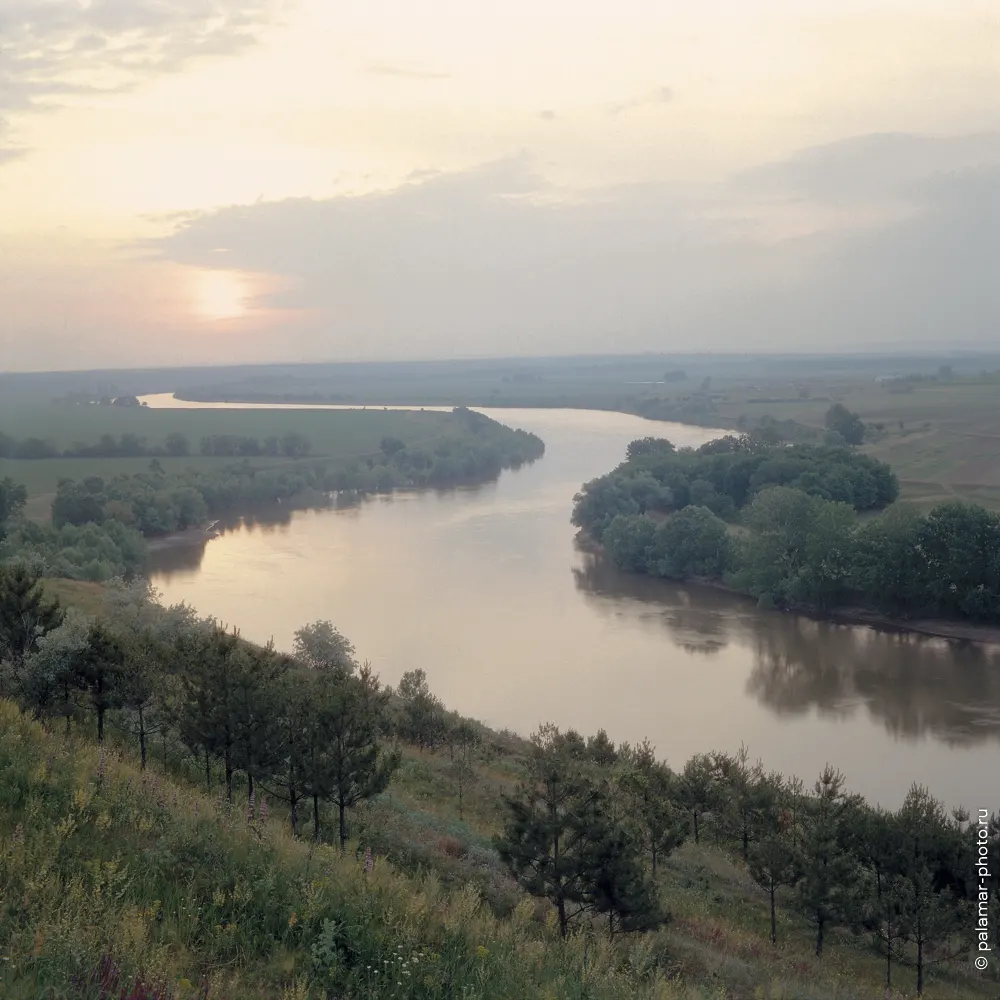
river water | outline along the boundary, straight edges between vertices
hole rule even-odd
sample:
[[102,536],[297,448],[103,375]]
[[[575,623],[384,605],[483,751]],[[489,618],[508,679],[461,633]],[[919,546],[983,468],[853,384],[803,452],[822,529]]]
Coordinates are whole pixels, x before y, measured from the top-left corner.
[[[1000,748],[1000,647],[841,625],[756,608],[754,602],[708,589],[627,576],[579,548],[569,520],[573,496],[583,482],[610,470],[623,459],[627,442],[650,433],[670,438],[677,446],[702,444],[717,432],[610,412],[486,408],[481,412],[544,438],[545,458],[479,488],[378,496],[352,508],[288,512],[226,526],[222,535],[196,547],[161,551],[152,557],[150,577],[167,602],[187,601],[202,613],[240,627],[243,636],[290,649],[295,628],[320,618],[333,621],[389,685],[406,671],[420,666],[447,707],[526,736],[546,720],[588,735],[603,727],[614,741],[649,739],[674,767],[701,750],[737,750],[742,742],[766,767],[813,781],[827,761],[845,772],[850,790],[894,808],[913,781],[921,782],[950,806],[997,808],[1000,793],[994,774]],[[144,398],[153,406],[223,406],[244,404],[190,404],[160,394]]]

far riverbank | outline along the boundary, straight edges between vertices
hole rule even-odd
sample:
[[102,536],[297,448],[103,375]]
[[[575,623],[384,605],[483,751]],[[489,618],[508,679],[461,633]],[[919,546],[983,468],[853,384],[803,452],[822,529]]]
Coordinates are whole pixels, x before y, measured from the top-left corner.
[[[823,611],[806,608],[775,609],[776,613],[802,615],[818,621],[827,621],[839,624],[867,626],[885,631],[913,633],[933,637],[995,645],[1000,645],[1000,627],[936,619],[908,619],[895,617],[862,608],[845,607]],[[742,598],[756,605],[753,597],[721,581],[707,578],[698,578],[679,582],[685,585],[718,591]],[[575,537],[577,548],[592,555],[606,556],[605,547],[581,530]]]

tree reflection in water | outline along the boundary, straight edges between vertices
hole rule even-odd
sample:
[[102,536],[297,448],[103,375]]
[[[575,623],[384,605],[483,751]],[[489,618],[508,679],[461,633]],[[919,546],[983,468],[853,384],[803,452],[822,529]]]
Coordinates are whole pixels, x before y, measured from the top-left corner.
[[620,614],[631,606],[656,606],[661,610],[650,619],[659,622],[672,643],[688,652],[710,655],[732,643],[750,648],[754,656],[746,691],[778,715],[802,715],[815,711],[826,717],[848,718],[862,707],[898,739],[915,740],[931,736],[951,746],[968,746],[1000,737],[1000,646],[813,620],[804,616],[758,610],[754,601],[711,588],[677,584],[619,572],[603,557],[584,552],[582,567],[573,569],[577,589],[594,598],[597,609],[603,614]]

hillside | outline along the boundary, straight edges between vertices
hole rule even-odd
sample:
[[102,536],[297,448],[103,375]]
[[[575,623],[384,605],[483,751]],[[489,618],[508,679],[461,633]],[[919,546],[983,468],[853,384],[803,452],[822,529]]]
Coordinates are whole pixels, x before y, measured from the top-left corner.
[[[671,918],[660,931],[609,937],[601,924],[586,921],[564,941],[558,935],[552,906],[523,893],[500,860],[491,839],[504,825],[502,796],[524,779],[531,745],[515,736],[481,731],[465,772],[455,766],[461,752],[440,743],[435,751],[402,744],[402,761],[387,790],[353,810],[347,851],[310,840],[311,817],[297,838],[289,832],[287,807],[260,790],[248,810],[245,782],[238,781],[232,806],[226,802],[217,765],[207,794],[201,764],[170,746],[151,743],[148,769],[141,771],[132,739],[112,725],[103,749],[91,740],[92,722],[79,717],[68,734],[54,719],[47,730],[8,701],[0,702],[0,893],[7,902],[0,915],[0,991],[4,997],[210,998],[443,997],[513,998],[860,1000],[883,995],[885,963],[869,935],[831,927],[821,959],[814,956],[815,930],[793,904],[789,889],[778,892],[777,946],[769,942],[769,903],[721,827],[703,817],[700,844],[689,839],[660,863],[656,885]],[[923,996],[948,1000],[996,996],[993,972],[980,978],[965,956],[926,969]],[[893,965],[894,996],[913,996],[915,972],[909,962]],[[324,811],[323,833],[334,825]]]

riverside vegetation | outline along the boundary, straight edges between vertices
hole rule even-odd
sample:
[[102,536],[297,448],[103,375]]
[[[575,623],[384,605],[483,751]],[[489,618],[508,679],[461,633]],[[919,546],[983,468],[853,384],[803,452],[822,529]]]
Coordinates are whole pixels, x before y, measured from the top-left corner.
[[[162,444],[151,448],[136,434],[106,435],[95,445],[73,447],[73,455],[153,456],[146,470],[130,474],[86,475],[78,479],[60,478],[51,502],[51,524],[24,516],[29,492],[9,476],[0,481],[0,560],[16,555],[44,575],[96,581],[139,571],[147,555],[144,539],[199,526],[208,519],[251,512],[270,505],[320,504],[352,502],[367,494],[407,488],[446,488],[493,479],[503,470],[540,458],[545,446],[537,436],[509,428],[467,408],[456,408],[451,414],[408,414],[403,418],[409,441],[393,434],[382,435],[376,452],[329,460],[320,455],[304,459],[314,449],[309,438],[294,430],[260,439],[247,434],[204,434],[198,449],[212,460],[209,467],[180,466],[169,472],[158,456],[170,455],[178,462],[192,449],[189,439],[179,431],[171,432]],[[430,436],[414,439],[411,432],[424,416],[431,419]],[[279,454],[285,457],[279,465],[260,465],[258,459]],[[341,414],[325,414],[326,422],[343,419]],[[37,460],[50,464],[70,459],[45,459],[40,454]],[[372,413],[372,420],[383,422],[387,414]],[[347,414],[354,423],[368,415]],[[33,465],[32,460],[23,456],[18,465]]]
[[[895,503],[899,484],[887,465],[846,446],[788,445],[770,443],[752,434],[722,437],[697,449],[676,450],[668,441],[650,438],[632,442],[623,465],[584,486],[576,498],[572,521],[605,548],[620,569],[677,580],[692,579],[721,583],[757,598],[761,606],[826,611],[840,608],[861,609],[904,618],[935,618],[992,625],[1000,624],[1000,515],[958,499],[922,513],[909,505]],[[880,515],[860,517],[889,507]]]
[[1000,842],[996,816],[983,826],[961,811],[950,814],[917,786],[896,813],[876,809],[846,792],[842,775],[828,766],[812,787],[767,771],[746,753],[706,752],[673,771],[648,743],[616,746],[602,731],[589,739],[545,725],[527,742],[447,712],[417,670],[388,691],[330,622],[300,628],[292,655],[255,645],[182,605],[164,608],[144,581],[110,583],[94,616],[53,603],[25,564],[13,562],[0,571],[0,653],[4,700],[0,702],[0,983],[5,997],[157,998],[575,998],[768,998],[838,1000],[918,993],[955,1000],[996,995],[996,970],[972,970],[979,940],[995,951],[1000,910],[994,886],[981,898],[974,864],[981,844],[996,871]]

